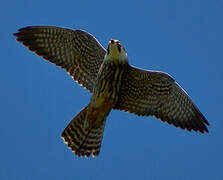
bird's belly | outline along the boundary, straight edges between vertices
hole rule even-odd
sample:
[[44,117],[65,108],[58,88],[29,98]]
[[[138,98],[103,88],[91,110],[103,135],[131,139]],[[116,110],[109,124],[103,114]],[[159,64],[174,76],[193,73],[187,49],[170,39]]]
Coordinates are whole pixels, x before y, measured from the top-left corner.
[[92,101],[91,101],[88,113],[88,119],[91,125],[95,127],[100,127],[100,126],[106,118],[110,112],[114,105],[114,101],[108,96],[103,96],[103,97],[99,95],[99,97],[95,99],[92,98]]
[[102,121],[104,121],[116,102],[118,98],[119,88],[120,88],[121,80],[123,72],[123,68],[121,65],[117,66],[113,64],[104,64],[101,68],[97,78],[96,85],[92,95],[88,114],[88,118],[90,122],[93,122],[91,124],[97,125],[101,125]]

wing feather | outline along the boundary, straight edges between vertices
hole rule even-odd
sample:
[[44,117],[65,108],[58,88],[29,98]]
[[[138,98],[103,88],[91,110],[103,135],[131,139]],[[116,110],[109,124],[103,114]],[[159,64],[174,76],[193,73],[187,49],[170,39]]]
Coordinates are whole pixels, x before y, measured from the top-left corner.
[[103,61],[106,51],[96,39],[96,38],[84,31],[80,30],[74,30],[63,28],[56,27],[52,26],[30,26],[18,30],[18,33],[13,34],[17,37],[18,41],[22,43],[26,46],[32,51],[41,56],[45,59],[65,69],[73,78],[76,81],[81,85],[86,88],[91,92],[92,92],[99,69]]
[[198,131],[202,132],[200,133],[208,132],[206,125],[210,125],[206,119],[199,110],[184,90],[176,83],[172,77],[165,73],[156,71],[147,71],[130,66],[126,72],[123,76],[122,84],[120,90],[119,97],[114,109],[118,109],[144,116],[155,116],[160,119],[183,129]]

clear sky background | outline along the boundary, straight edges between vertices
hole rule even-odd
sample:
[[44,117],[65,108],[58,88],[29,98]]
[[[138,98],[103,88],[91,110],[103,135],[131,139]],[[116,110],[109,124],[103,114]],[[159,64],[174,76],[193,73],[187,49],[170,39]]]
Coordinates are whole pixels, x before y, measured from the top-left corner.
[[[223,0],[175,0],[169,1],[163,0],[139,1],[92,1],[82,0],[78,1],[40,0],[36,1],[24,0],[14,1],[10,0],[1,2],[0,11],[1,26],[0,31],[0,47],[1,51],[0,70],[0,110],[1,114],[0,137],[1,146],[0,151],[0,180],[50,179],[103,180],[118,179],[139,180],[150,179],[193,180],[197,179],[210,180],[223,179],[223,120],[222,116],[223,98]],[[101,152],[99,158],[78,158],[69,150],[60,137],[61,133],[71,119],[84,107],[89,103],[90,94],[71,79],[65,71],[46,61],[29,51],[16,41],[12,35],[17,29],[30,25],[51,25],[86,30],[96,37],[104,47],[107,47],[108,41],[112,38],[120,40],[127,50],[130,64],[141,68],[164,71],[170,74],[187,92],[211,124],[209,128],[210,134],[204,134],[184,131],[152,117],[140,117],[120,111],[112,111],[107,119]]]

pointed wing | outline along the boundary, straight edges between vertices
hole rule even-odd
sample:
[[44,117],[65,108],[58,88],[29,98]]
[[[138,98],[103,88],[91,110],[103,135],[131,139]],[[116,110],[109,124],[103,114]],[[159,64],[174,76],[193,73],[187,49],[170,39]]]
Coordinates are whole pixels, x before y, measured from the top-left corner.
[[80,84],[91,92],[93,91],[94,84],[97,76],[98,71],[103,61],[106,51],[94,37],[88,33],[84,31],[80,30],[72,30],[64,28],[60,28],[51,26],[31,26],[25,28],[19,29],[17,33],[14,34],[19,42],[21,42],[26,46],[32,51],[41,56],[47,60],[63,68]]
[[120,93],[118,101],[114,108],[130,112],[138,115],[147,116],[153,115],[160,119],[183,129],[198,131],[202,133],[209,131],[205,125],[209,125],[209,124],[205,117],[201,113],[183,89],[175,83],[175,81],[167,74],[161,72],[151,71],[147,71],[143,70],[133,67],[129,66],[128,70],[123,76],[122,84],[120,89]]

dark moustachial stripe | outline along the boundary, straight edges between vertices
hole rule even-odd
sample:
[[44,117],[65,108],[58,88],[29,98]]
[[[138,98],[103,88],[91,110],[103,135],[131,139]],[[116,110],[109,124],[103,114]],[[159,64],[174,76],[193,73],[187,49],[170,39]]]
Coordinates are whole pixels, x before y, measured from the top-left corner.
[[121,47],[122,47],[120,43],[117,43],[117,47],[119,52],[121,52]]

